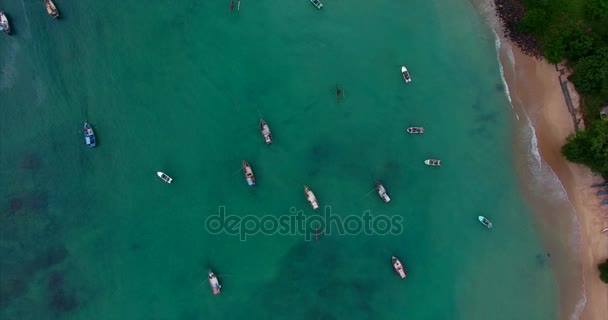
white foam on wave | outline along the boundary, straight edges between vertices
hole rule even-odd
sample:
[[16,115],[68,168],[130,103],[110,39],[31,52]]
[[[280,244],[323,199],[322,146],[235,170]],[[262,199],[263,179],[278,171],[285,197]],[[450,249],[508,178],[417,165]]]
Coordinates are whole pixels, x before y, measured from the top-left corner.
[[[496,56],[499,67],[500,75],[502,83],[504,88],[504,92],[511,106],[513,111],[515,114],[517,119],[520,120],[519,114],[515,110],[513,106],[510,90],[504,74],[504,67],[500,58],[500,51],[502,47],[502,42],[499,35],[493,27],[492,30],[495,36],[495,40]],[[512,65],[514,68],[514,59],[513,54],[511,48],[507,48],[508,50],[508,55]]]

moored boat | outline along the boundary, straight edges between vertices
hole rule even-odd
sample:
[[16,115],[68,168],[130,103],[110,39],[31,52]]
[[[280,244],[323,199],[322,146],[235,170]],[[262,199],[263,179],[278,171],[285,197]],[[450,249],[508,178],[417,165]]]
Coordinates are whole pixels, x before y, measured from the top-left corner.
[[401,72],[405,82],[408,83],[409,83],[413,80],[412,79],[410,75],[409,72],[405,66],[402,66],[401,68]]
[[313,5],[319,9],[321,9],[323,6],[323,4],[318,0],[310,0]]
[[402,279],[406,278],[407,274],[406,275],[406,270],[401,262],[397,257],[393,256],[392,257],[392,264],[395,271]]
[[160,171],[158,171],[157,174],[157,176],[167,183],[171,184],[173,179],[171,177],[164,173]]
[[266,143],[267,144],[271,144],[273,143],[273,139],[272,134],[268,125],[264,120],[260,119],[260,131]]
[[11,31],[10,25],[7,17],[3,11],[0,11],[0,30],[2,30],[5,34],[10,35]]
[[252,169],[248,162],[247,162],[243,160],[242,165],[245,178],[249,186],[254,186],[255,184],[255,177],[253,173]]
[[375,187],[381,199],[386,203],[390,202],[391,200],[384,187],[380,182],[376,182],[375,185]]
[[208,278],[209,284],[214,295],[219,295],[221,292],[221,285],[216,275],[210,270],[209,270],[208,274]]
[[433,159],[428,159],[423,162],[428,166],[441,166],[441,160]]
[[481,223],[489,229],[490,229],[494,226],[493,225],[488,219],[483,216],[478,216],[478,219],[480,222]]
[[90,124],[86,122],[85,121],[83,128],[83,134],[86,145],[90,148],[92,148],[96,146],[96,140],[94,132]]
[[304,186],[304,193],[307,199],[307,200],[311,205],[314,211],[315,210],[319,208],[319,206],[318,202],[316,198],[316,197],[312,191],[308,186]]
[[410,127],[406,129],[407,132],[411,134],[420,134],[424,133],[424,128],[422,127]]
[[59,12],[54,3],[52,0],[44,0],[45,5],[46,7],[47,13],[53,17],[54,18],[59,18]]

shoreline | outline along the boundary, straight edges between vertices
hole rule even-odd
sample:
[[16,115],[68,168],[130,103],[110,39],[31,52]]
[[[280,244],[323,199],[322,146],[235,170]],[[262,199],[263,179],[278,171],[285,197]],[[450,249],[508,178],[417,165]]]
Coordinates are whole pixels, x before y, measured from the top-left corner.
[[[581,274],[582,297],[578,298],[569,294],[570,290],[576,291],[575,284],[564,280],[556,269],[560,290],[560,319],[608,319],[608,286],[600,281],[597,265],[608,257],[608,235],[600,233],[608,224],[599,205],[600,200],[595,194],[596,190],[590,187],[592,183],[601,181],[601,178],[594,178],[588,168],[568,162],[561,154],[561,147],[569,134],[575,132],[575,122],[564,97],[560,79],[565,79],[555,67],[544,60],[540,60],[526,55],[513,43],[501,37],[501,41],[506,42],[499,49],[500,62],[504,66],[510,66],[513,70],[505,70],[505,80],[513,97],[512,105],[516,113],[526,115],[534,128],[541,160],[552,170],[563,186],[567,199],[574,209],[580,229],[580,241],[577,256],[579,265]],[[578,97],[571,83],[567,83],[573,106],[578,109]],[[556,218],[544,213],[540,213],[540,220],[550,220]],[[548,229],[556,222],[542,221]],[[553,234],[550,238],[558,238],[561,236]]]
[[[602,180],[593,176],[588,168],[569,162],[561,155],[561,147],[569,134],[584,126],[579,109],[580,99],[573,85],[567,81],[567,70],[525,54],[518,46],[504,36],[504,30],[493,0],[470,0],[495,34],[497,57],[503,79],[506,94],[514,113],[513,126],[513,159],[522,194],[531,207],[538,230],[548,252],[552,253],[551,262],[558,289],[558,300],[559,318],[565,320],[585,320],[608,319],[608,285],[601,282],[596,265],[608,258],[608,233],[601,233],[602,229],[608,227],[608,208],[602,210],[591,184]],[[567,87],[567,93],[562,86],[562,81]],[[566,95],[572,100],[568,103]]]

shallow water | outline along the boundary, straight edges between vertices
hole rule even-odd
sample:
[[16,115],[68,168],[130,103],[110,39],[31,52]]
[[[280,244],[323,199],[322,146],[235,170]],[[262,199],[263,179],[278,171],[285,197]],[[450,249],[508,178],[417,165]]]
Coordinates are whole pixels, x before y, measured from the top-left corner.
[[[0,37],[0,182],[1,287],[0,312],[1,318],[196,319],[210,318],[373,319],[489,319],[554,319],[556,315],[556,287],[546,252],[532,224],[529,211],[517,188],[511,152],[513,112],[504,94],[491,31],[467,1],[326,1],[321,12],[306,1],[283,3],[242,1],[240,11],[230,14],[228,1],[153,1],[144,6],[133,0],[96,2],[56,2],[64,19],[54,22],[36,1],[2,3],[14,26],[14,37]],[[291,207],[313,216],[301,190],[306,183],[314,190],[322,206],[331,206],[331,212],[340,216],[371,214],[402,217],[403,231],[397,235],[321,235],[318,241],[305,241],[305,235],[253,235],[245,241],[228,234],[210,234],[205,228],[205,219],[224,207],[227,214],[277,217],[289,214]],[[85,119],[97,130],[98,148],[86,149],[79,131]],[[212,296],[206,282],[207,268],[213,268],[224,285],[221,296]],[[408,279],[400,281],[390,267],[390,255],[398,255],[408,267]],[[260,116],[270,123],[276,143],[265,146],[257,128]],[[253,166],[258,184],[249,189],[239,168],[243,158]],[[386,205],[371,191],[375,179],[382,180],[393,200]],[[415,81],[406,87],[398,69],[406,63]],[[426,127],[424,136],[408,136],[403,130],[412,124]],[[475,219],[481,213],[494,221],[494,231],[485,230]],[[160,169],[175,178],[172,185],[163,184],[154,174]],[[428,168],[421,163],[428,158],[442,158],[442,168]],[[334,93],[337,84],[346,94],[338,105]]]

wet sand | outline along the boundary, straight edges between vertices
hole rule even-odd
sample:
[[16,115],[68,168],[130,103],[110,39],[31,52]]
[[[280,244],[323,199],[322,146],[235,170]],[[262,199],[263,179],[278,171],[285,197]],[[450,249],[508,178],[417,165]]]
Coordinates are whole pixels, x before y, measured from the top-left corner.
[[[560,288],[561,319],[577,318],[584,319],[608,319],[608,286],[599,280],[597,264],[608,257],[608,233],[601,234],[601,230],[608,226],[608,220],[605,212],[599,206],[600,199],[595,195],[597,189],[589,187],[595,182],[601,181],[600,177],[593,177],[589,169],[569,162],[561,155],[560,150],[567,136],[575,131],[573,119],[567,108],[555,66],[525,55],[515,45],[510,45],[513,55],[508,54],[509,46],[504,44],[499,55],[505,68],[505,77],[512,95],[514,108],[517,113],[530,119],[535,130],[541,158],[551,169],[559,179],[576,214],[580,228],[580,239],[577,244],[578,261],[574,261],[575,265],[554,264]],[[541,231],[551,241],[561,237],[570,237],[577,231],[567,227]],[[569,268],[575,269],[580,268],[582,275],[578,285],[571,280],[565,280]],[[541,214],[540,230],[554,223],[555,215],[546,212]],[[574,105],[578,107],[578,97],[571,84],[568,84]],[[580,290],[581,282],[584,290]],[[565,211],[569,208],[559,208]],[[569,232],[566,236],[563,232]]]

